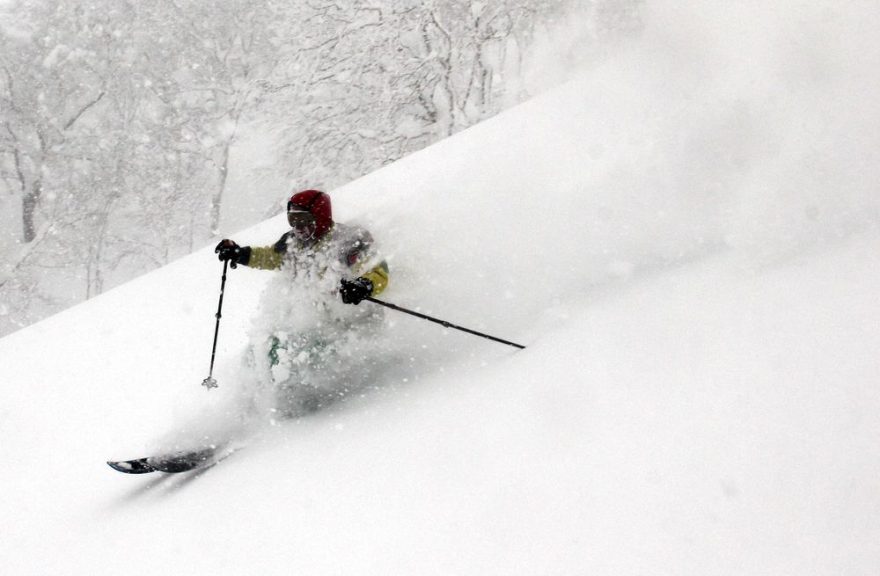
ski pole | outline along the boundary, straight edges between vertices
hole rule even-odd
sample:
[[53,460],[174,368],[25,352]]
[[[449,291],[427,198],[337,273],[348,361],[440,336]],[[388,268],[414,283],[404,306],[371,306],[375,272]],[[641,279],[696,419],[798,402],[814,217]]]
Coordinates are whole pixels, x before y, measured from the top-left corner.
[[218,387],[217,381],[212,377],[216,351],[223,300],[227,275],[227,269],[229,261],[225,259],[222,275],[220,294],[217,313],[215,314],[216,320],[209,375],[201,384],[209,390]]
[[454,329],[497,342],[521,349],[525,349],[525,346],[505,340],[453,324],[447,321],[439,319],[417,312],[386,302],[370,297],[364,299],[377,304],[383,306],[426,320],[439,324],[445,327]]

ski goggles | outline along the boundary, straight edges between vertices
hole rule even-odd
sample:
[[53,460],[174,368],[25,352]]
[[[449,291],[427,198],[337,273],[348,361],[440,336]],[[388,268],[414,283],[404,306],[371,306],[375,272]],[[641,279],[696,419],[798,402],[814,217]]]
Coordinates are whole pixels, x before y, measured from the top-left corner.
[[292,227],[296,227],[309,225],[315,223],[315,218],[313,214],[307,211],[292,209],[294,210],[288,210],[287,214],[288,222]]

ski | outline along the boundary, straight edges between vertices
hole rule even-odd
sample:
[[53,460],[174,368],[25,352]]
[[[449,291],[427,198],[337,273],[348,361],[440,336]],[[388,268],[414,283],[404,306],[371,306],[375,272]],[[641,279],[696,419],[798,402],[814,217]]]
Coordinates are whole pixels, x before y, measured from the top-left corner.
[[[221,447],[214,446],[194,451],[180,451],[162,455],[123,461],[108,461],[107,464],[113,469],[120,472],[130,474],[144,474],[158,471],[166,473],[180,473],[212,465],[220,461],[216,456]],[[224,458],[230,454],[224,454],[220,459]]]

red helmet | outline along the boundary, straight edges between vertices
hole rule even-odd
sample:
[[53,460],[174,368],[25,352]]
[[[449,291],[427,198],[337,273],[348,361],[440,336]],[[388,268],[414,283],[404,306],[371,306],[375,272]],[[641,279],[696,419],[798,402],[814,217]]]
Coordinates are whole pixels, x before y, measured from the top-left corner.
[[331,203],[329,195],[319,190],[305,190],[295,194],[289,199],[287,207],[288,211],[295,209],[307,211],[311,213],[315,219],[315,238],[320,238],[327,233],[333,224]]

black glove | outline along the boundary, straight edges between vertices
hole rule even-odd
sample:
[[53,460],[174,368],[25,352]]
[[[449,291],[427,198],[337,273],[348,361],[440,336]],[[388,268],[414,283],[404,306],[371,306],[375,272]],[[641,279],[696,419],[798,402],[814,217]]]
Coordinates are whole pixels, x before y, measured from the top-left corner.
[[364,277],[360,277],[353,280],[341,279],[341,286],[339,291],[343,302],[347,304],[358,304],[363,300],[371,295],[373,290],[373,285],[371,281]]
[[248,259],[249,253],[247,247],[243,248],[238,245],[232,240],[228,239],[224,239],[216,246],[215,251],[220,261],[231,261],[232,268],[236,268],[238,263],[246,264]]

